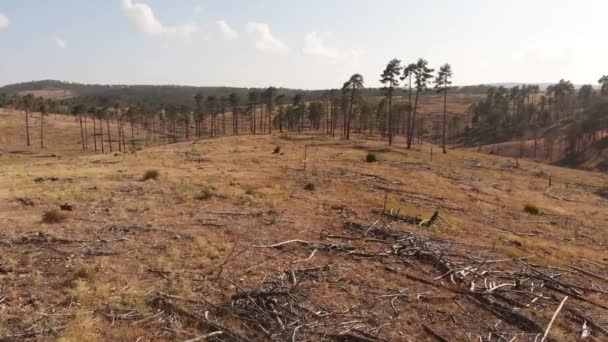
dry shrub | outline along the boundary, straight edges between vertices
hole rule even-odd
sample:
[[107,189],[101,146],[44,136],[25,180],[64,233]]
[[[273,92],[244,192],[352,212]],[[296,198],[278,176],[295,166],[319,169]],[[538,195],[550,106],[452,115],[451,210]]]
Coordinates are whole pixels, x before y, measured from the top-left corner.
[[280,153],[281,149],[280,146],[276,146],[273,152],[275,154],[276,154]]
[[68,218],[67,214],[59,210],[55,209],[51,209],[51,210],[46,211],[43,213],[42,220],[43,223],[51,224],[60,223],[64,221]]
[[377,160],[377,159],[376,155],[377,154],[369,152],[371,153],[368,153],[366,157],[366,161],[369,163],[376,162]]
[[532,204],[526,204],[524,207],[524,211],[532,215],[539,215],[540,213],[540,209],[536,206]]
[[150,169],[152,170],[147,170],[144,174],[142,178],[142,181],[153,180],[157,180],[160,175],[160,174],[158,170]]
[[312,183],[307,183],[304,187],[305,190],[310,191],[314,191],[315,189],[315,185]]

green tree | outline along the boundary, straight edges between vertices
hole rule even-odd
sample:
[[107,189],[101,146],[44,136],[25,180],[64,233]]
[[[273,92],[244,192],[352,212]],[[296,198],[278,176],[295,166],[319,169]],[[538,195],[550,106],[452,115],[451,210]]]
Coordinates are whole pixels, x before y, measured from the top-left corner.
[[554,103],[557,108],[558,112],[558,119],[564,119],[568,112],[570,108],[570,97],[574,92],[575,89],[573,84],[569,81],[562,79],[556,84],[549,86],[547,89],[547,93],[553,95]]
[[441,66],[435,79],[435,87],[439,93],[443,93],[444,101],[443,125],[442,134],[442,145],[443,153],[447,153],[446,146],[446,136],[447,114],[447,95],[448,89],[452,83],[452,77],[453,73],[450,64],[446,64]]
[[579,88],[577,98],[578,96],[578,101],[582,107],[583,109],[587,109],[590,106],[593,95],[593,86],[589,84],[585,85],[583,85]]
[[405,128],[406,136],[407,141],[410,141],[410,131],[412,112],[413,107],[412,104],[412,95],[413,91],[412,82],[412,78],[414,74],[414,70],[416,69],[416,65],[414,62],[403,68],[403,75],[400,79],[404,81],[407,80],[408,104],[408,108],[407,117],[405,124]]
[[353,74],[347,82],[345,82],[343,86],[343,90],[350,92],[350,106],[348,116],[346,122],[346,140],[350,140],[350,132],[353,109],[353,106],[358,90],[364,88],[364,82],[363,77],[359,74]]
[[416,90],[414,107],[412,115],[412,120],[410,128],[410,132],[407,144],[407,148],[410,149],[412,144],[416,123],[416,116],[418,108],[418,102],[420,94],[425,91],[428,87],[428,82],[432,79],[434,70],[428,67],[428,61],[421,58],[417,62],[412,72],[413,72],[415,82]]
[[388,142],[389,146],[392,145],[393,133],[394,129],[393,125],[392,108],[392,99],[395,86],[398,87],[399,83],[398,78],[401,72],[402,68],[400,60],[395,58],[390,61],[387,65],[381,76],[380,82],[384,85],[383,89],[388,99],[388,122],[387,126],[388,136]]
[[22,98],[22,102],[23,108],[25,112],[26,134],[26,136],[27,146],[31,146],[29,127],[29,113],[31,106],[33,106],[34,99],[34,95],[28,94]]
[[604,95],[608,95],[608,75],[603,75],[598,81],[601,87],[601,94]]

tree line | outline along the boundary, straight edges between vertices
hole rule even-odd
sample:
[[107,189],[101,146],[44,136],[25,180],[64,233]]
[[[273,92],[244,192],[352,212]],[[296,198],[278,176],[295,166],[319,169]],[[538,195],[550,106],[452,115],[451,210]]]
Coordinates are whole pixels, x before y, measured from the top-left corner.
[[[440,68],[436,76],[423,58],[403,68],[399,60],[393,59],[381,75],[381,81],[384,85],[377,97],[366,96],[363,77],[359,74],[353,75],[341,88],[324,91],[308,99],[305,93],[284,93],[281,88],[271,87],[260,89],[250,89],[244,97],[241,92],[232,92],[226,95],[206,95],[201,91],[196,92],[188,103],[172,102],[163,102],[158,105],[140,101],[134,103],[112,102],[112,97],[91,95],[72,99],[55,100],[36,98],[32,95],[0,95],[0,106],[18,109],[23,111],[27,146],[31,146],[30,131],[30,112],[39,112],[41,120],[40,130],[41,148],[44,148],[44,120],[48,113],[58,113],[74,115],[79,123],[82,149],[103,153],[135,148],[136,144],[170,143],[195,138],[245,134],[271,134],[274,130],[280,132],[292,132],[315,131],[335,137],[337,132],[345,139],[350,139],[353,128],[357,133],[379,131],[392,145],[395,134],[402,134],[407,137],[407,147],[410,148],[416,136],[420,139],[423,130],[415,128],[423,124],[417,119],[419,97],[428,90],[433,79],[436,91],[444,95],[444,104],[447,104],[447,93],[451,83],[452,72],[449,63]],[[405,103],[393,103],[394,96],[399,89],[400,81],[404,81],[404,90],[409,96]],[[445,150],[446,121],[444,105],[443,144]]]
[[469,110],[471,117],[471,128],[466,136],[467,144],[483,144],[503,142],[518,138],[520,142],[520,158],[526,155],[525,141],[533,139],[533,149],[530,153],[533,158],[538,156],[539,142],[542,138],[545,153],[544,157],[550,160],[554,158],[554,151],[557,143],[558,156],[573,156],[584,152],[598,140],[608,135],[608,74],[598,80],[599,86],[596,90],[592,84],[581,85],[578,89],[569,81],[563,79],[541,91],[538,85],[525,85],[508,88],[504,87],[489,88],[484,99],[472,104]]

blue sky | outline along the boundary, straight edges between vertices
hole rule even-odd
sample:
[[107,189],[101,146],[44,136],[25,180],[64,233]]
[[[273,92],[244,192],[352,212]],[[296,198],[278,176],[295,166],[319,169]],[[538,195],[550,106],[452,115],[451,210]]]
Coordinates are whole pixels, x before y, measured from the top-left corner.
[[395,56],[409,63],[422,56],[435,67],[449,61],[454,68],[454,83],[458,85],[514,81],[525,82],[555,82],[563,77],[577,83],[595,83],[602,74],[608,73],[608,27],[605,23],[608,0],[519,0],[501,1],[479,0],[434,0],[420,1],[398,0],[310,0],[306,1],[274,0],[52,0],[0,0],[0,84],[42,79],[54,79],[91,83],[214,85],[243,86],[279,86],[305,88],[323,88],[338,87],[353,73],[362,73],[368,86],[378,86],[379,75],[387,62]]

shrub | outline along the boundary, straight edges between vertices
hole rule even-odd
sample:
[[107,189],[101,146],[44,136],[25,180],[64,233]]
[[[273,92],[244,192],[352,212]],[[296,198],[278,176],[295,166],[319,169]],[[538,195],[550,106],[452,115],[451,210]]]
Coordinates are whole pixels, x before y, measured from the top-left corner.
[[276,146],[273,152],[275,154],[276,154],[280,153],[281,149],[280,146]]
[[197,195],[194,198],[197,200],[204,201],[209,200],[215,197],[216,198],[225,198],[225,196],[221,194],[216,192],[214,187],[203,187],[202,191]]
[[315,185],[312,183],[307,183],[304,187],[305,190],[310,191],[314,191],[315,189]]
[[540,213],[540,212],[539,208],[534,205],[530,204],[526,204],[524,207],[524,211],[532,215],[539,215]]
[[144,174],[142,180],[142,181],[146,181],[151,179],[154,180],[159,179],[157,178],[161,175],[160,174],[158,170],[153,170],[147,170]]
[[366,157],[366,161],[369,163],[375,162],[377,161],[377,157],[376,157],[375,153],[370,153],[372,152],[368,153]]
[[56,223],[60,223],[66,220],[67,219],[67,215],[61,211],[56,209],[52,209],[43,213],[42,220],[43,223],[52,224]]

